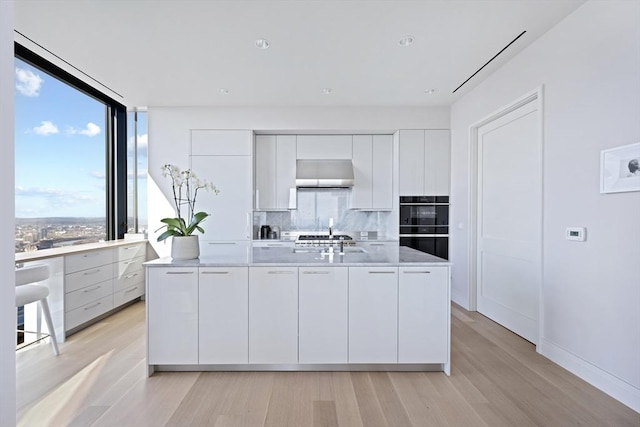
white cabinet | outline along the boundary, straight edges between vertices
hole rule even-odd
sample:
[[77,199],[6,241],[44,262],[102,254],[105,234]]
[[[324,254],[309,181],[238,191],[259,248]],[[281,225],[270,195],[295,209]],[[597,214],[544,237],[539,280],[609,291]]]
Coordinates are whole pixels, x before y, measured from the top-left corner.
[[248,364],[248,267],[201,267],[199,271],[199,321],[198,325],[199,337],[199,364]]
[[349,267],[349,363],[397,363],[398,287],[398,267]]
[[148,360],[149,364],[198,364],[198,268],[174,267],[147,268],[147,318]]
[[295,247],[295,242],[293,241],[266,240],[265,240],[257,240],[252,242],[252,246],[255,248],[267,248],[278,247],[294,249]]
[[296,163],[296,135],[257,135],[255,143],[255,210],[279,210],[295,208],[291,199],[291,190],[295,191]]
[[448,357],[449,351],[449,308],[448,275],[450,270],[446,267],[400,267],[399,276],[398,363],[449,363]]
[[449,195],[450,167],[450,135],[448,130],[400,130],[399,147],[399,196],[436,195]]
[[252,130],[219,130],[204,129],[200,130],[191,130],[191,155],[238,155],[251,156]]
[[348,269],[344,267],[299,267],[299,364],[348,363],[348,339],[347,335],[348,315]]
[[354,184],[351,197],[351,208],[365,210],[391,210],[393,206],[393,141],[391,135],[353,135],[353,152]]
[[200,241],[249,241],[251,234],[251,222],[250,213],[252,209],[251,197],[252,191],[252,165],[251,156],[211,156],[191,156],[191,168],[199,177],[214,183],[221,192],[217,195],[212,192],[202,191],[198,192],[197,210],[208,212],[211,216],[202,223],[205,233],[200,237]]
[[250,267],[249,272],[249,363],[256,364],[298,364],[298,268],[284,267]]
[[113,287],[113,294],[114,308],[143,295],[145,291],[145,285],[143,264],[146,260],[146,243],[133,243],[120,246],[116,249],[116,264],[114,268],[115,273]]
[[297,159],[352,159],[352,135],[297,135]]

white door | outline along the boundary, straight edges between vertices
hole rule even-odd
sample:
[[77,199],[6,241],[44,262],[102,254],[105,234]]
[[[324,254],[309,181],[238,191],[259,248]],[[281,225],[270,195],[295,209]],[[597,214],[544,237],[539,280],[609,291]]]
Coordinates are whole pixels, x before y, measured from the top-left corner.
[[519,108],[484,125],[478,129],[478,195],[477,218],[477,303],[478,311],[535,344],[538,336],[538,312],[541,277],[542,195],[542,150],[539,115],[536,102],[532,101]]

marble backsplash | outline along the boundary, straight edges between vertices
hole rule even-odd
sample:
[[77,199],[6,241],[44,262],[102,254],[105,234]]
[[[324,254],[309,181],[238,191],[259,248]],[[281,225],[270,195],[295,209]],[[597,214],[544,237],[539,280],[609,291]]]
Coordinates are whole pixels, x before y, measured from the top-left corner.
[[386,235],[386,228],[390,212],[377,212],[354,210],[349,209],[351,190],[331,188],[332,189],[298,189],[297,194],[297,209],[288,211],[254,212],[253,220],[254,238],[258,236],[260,226],[267,225],[279,227],[281,231],[312,231],[327,232],[330,218],[334,220],[334,232],[375,231],[380,235]]

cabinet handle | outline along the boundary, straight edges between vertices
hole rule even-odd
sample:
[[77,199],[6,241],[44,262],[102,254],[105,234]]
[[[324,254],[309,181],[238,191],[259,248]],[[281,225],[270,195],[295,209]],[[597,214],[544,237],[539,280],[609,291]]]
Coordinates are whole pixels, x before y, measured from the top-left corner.
[[384,246],[384,244],[380,243],[369,243],[370,246]]
[[128,261],[124,262],[125,265],[127,265],[135,263],[137,261]]
[[200,273],[203,274],[207,274],[224,275],[229,274],[229,272],[227,271],[218,271],[220,272],[214,271],[204,271]]
[[294,274],[294,272],[292,271],[268,271],[268,274]]
[[85,272],[84,271],[83,275],[92,275],[97,273],[101,271],[100,269],[96,269],[91,271]]
[[269,243],[265,246],[272,247],[280,247],[284,246],[284,244],[270,243]]
[[207,244],[212,245],[234,245],[237,243],[233,242],[207,242]]
[[89,254],[84,254],[83,257],[84,258],[92,257],[97,255],[100,253],[87,253]]
[[166,272],[166,274],[175,275],[182,275],[193,274],[193,272],[192,271],[186,272],[188,271],[168,271],[170,272]]
[[402,273],[407,274],[429,274],[432,272],[430,271],[405,271]]
[[131,246],[129,247],[124,247],[121,249],[126,250],[134,249],[137,247],[135,246]]
[[125,279],[128,279],[138,276],[138,273],[135,273],[125,276]]
[[100,304],[101,306],[101,302],[99,302],[97,303],[92,305],[84,308],[85,311],[99,306]]
[[87,289],[86,288],[83,292],[85,293],[90,292],[97,290],[101,288],[101,285],[98,285],[91,288]]
[[395,274],[395,271],[370,271],[367,273],[372,274]]
[[303,274],[330,274],[330,272],[328,271],[304,271]]
[[136,287],[130,289],[125,291],[124,293],[126,294],[134,291],[138,289],[137,285]]

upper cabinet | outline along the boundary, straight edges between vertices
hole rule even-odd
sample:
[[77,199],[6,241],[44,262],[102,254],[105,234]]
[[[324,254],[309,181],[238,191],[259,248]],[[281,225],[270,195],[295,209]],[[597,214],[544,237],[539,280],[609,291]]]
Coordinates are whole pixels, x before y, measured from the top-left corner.
[[353,152],[354,184],[351,197],[351,208],[365,210],[392,210],[393,206],[393,141],[391,135],[353,135]]
[[449,195],[450,171],[450,135],[449,130],[401,130],[399,145],[399,196],[434,195],[444,196]]
[[352,135],[297,135],[297,159],[352,159]]
[[279,210],[295,208],[295,196],[296,156],[296,135],[257,135],[255,142],[255,210]]

